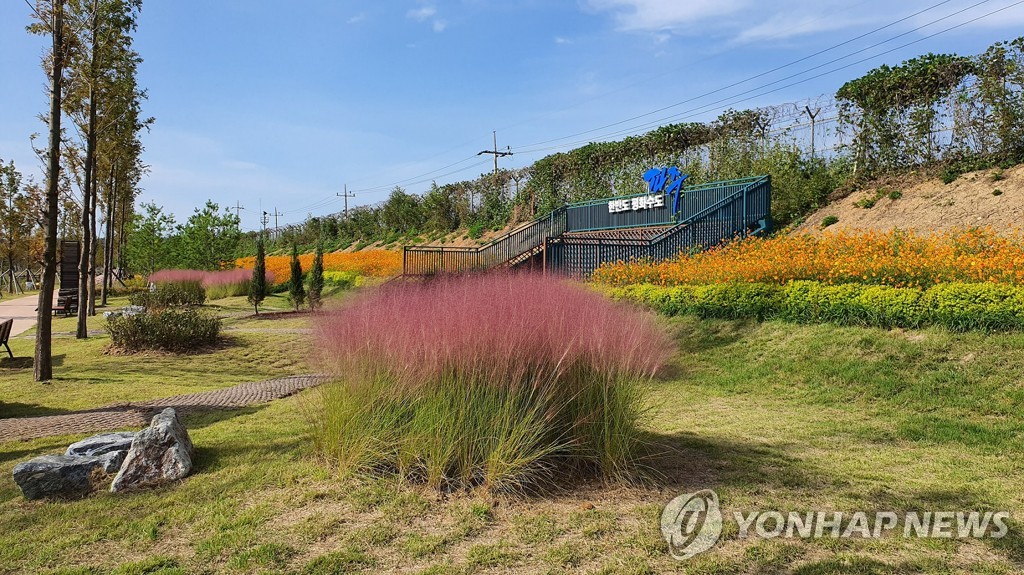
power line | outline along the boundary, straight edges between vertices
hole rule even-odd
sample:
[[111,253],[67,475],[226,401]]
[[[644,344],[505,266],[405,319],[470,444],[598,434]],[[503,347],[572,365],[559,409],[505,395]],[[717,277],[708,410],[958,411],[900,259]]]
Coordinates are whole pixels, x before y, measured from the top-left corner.
[[[521,153],[533,153],[561,149],[587,143],[596,139],[602,139],[629,135],[658,126],[667,121],[678,121],[696,116],[714,109],[741,103],[813,80],[902,49],[986,18],[1024,3],[1024,0],[1020,0],[1011,4],[899,46],[827,71],[771,90],[764,91],[742,99],[733,99],[792,78],[821,67],[817,66],[805,71],[713,102],[644,124],[599,136],[593,139],[576,141],[554,146],[522,150]],[[992,0],[984,0],[958,12],[916,28],[910,32],[916,31]],[[888,40],[869,47],[869,49],[888,42]],[[728,102],[722,106],[717,105]]]
[[[805,61],[910,19],[947,3],[952,0],[946,0],[869,32],[783,65],[733,83],[643,114],[596,128],[561,137],[522,146],[524,152],[530,151],[532,147],[568,139],[603,130],[656,114],[719,93]],[[760,86],[733,96],[741,95],[794,78],[880,46],[967,11],[993,0],[982,0],[972,5],[892,37],[810,68]],[[877,54],[871,58],[888,53]],[[724,101],[720,100],[712,103],[713,104]]]
[[[520,153],[525,153],[562,148],[563,146],[530,150],[529,148],[576,137],[610,128],[642,118],[706,97],[760,78],[795,65],[877,33],[947,4],[953,0],[943,0],[935,4],[894,21],[809,55],[709,92],[624,120],[596,128],[557,138],[525,145]],[[359,191],[367,192],[388,189],[398,185],[412,185],[423,181],[411,182],[429,175],[468,161],[471,157],[432,171],[387,185],[365,188]],[[949,18],[959,13],[992,0],[983,0],[977,4],[945,17]],[[866,49],[873,48],[907,34],[905,33],[872,46]],[[865,51],[861,50],[845,56],[846,57]],[[445,177],[441,175],[434,178]]]

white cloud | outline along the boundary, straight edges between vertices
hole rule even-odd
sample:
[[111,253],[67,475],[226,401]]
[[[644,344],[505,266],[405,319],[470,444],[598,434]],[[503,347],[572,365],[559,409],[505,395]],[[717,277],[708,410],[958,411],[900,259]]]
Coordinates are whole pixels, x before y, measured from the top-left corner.
[[766,40],[782,40],[802,36],[844,29],[863,24],[867,20],[855,21],[838,17],[822,17],[821,15],[807,14],[795,18],[788,14],[777,14],[759,24],[749,27],[743,28],[735,38],[736,42],[743,43]]
[[562,37],[559,36],[554,38],[554,42],[557,44],[563,45],[572,44],[572,40]]
[[346,22],[351,25],[359,23],[365,21],[367,17],[365,13],[360,13],[349,18]]
[[586,0],[586,4],[591,10],[612,12],[622,29],[631,31],[656,30],[679,30],[687,26],[712,18],[734,14],[750,6],[752,0]]
[[438,13],[436,6],[427,4],[415,9],[410,9],[406,14],[406,18],[421,22],[430,21],[432,29],[436,33],[441,33],[447,28],[448,24],[447,20],[437,17]]
[[416,9],[411,9],[406,13],[407,18],[422,22],[436,15],[437,11],[435,7],[427,5]]

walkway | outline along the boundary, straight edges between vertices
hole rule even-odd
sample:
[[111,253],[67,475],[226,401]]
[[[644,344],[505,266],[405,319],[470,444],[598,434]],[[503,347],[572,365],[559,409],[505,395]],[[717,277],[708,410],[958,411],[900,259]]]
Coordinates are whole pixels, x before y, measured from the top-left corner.
[[327,380],[327,375],[300,375],[259,382],[241,384],[230,388],[158,399],[137,403],[118,404],[95,409],[54,416],[0,419],[0,441],[32,439],[51,436],[108,431],[133,427],[145,427],[156,413],[168,407],[173,407],[180,413],[192,413],[205,411],[240,408],[280,399],[321,384]]
[[13,336],[21,334],[34,326],[37,318],[36,309],[38,302],[38,296],[13,297],[9,295],[4,295],[3,299],[0,299],[0,320],[4,320],[13,318],[14,322],[11,334]]

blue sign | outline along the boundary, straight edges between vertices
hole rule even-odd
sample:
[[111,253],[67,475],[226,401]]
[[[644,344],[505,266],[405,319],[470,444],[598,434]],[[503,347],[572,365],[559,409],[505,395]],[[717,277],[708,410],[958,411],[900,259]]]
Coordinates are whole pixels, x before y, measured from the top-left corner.
[[648,185],[648,188],[651,193],[663,193],[667,195],[673,194],[673,203],[672,214],[678,213],[682,196],[682,185],[689,176],[689,174],[682,174],[680,170],[676,167],[663,167],[661,168],[652,168],[644,173],[643,178]]

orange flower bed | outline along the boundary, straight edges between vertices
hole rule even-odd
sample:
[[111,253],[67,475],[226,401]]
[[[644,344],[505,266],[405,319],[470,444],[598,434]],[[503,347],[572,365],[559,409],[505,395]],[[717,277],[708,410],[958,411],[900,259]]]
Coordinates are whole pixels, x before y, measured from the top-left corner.
[[[402,253],[385,250],[365,250],[367,251],[324,253],[324,271],[350,271],[366,277],[389,277],[401,273],[402,265]],[[288,282],[290,275],[290,256],[266,256],[266,268],[273,276],[274,285],[280,285]],[[314,253],[309,253],[298,256],[304,273],[312,268]],[[253,269],[256,257],[247,257],[236,260],[236,266],[247,269]]]
[[989,282],[1024,286],[1024,239],[1021,235],[1001,236],[990,230],[973,229],[932,236],[922,236],[898,230],[887,232],[844,232],[819,236],[806,235],[753,238],[730,243],[718,248],[661,262],[641,262],[606,264],[594,273],[595,281],[617,286],[647,283],[663,286],[738,282],[785,283],[794,280],[813,280],[831,284],[852,283],[887,285],[898,287],[921,287],[946,282]]

